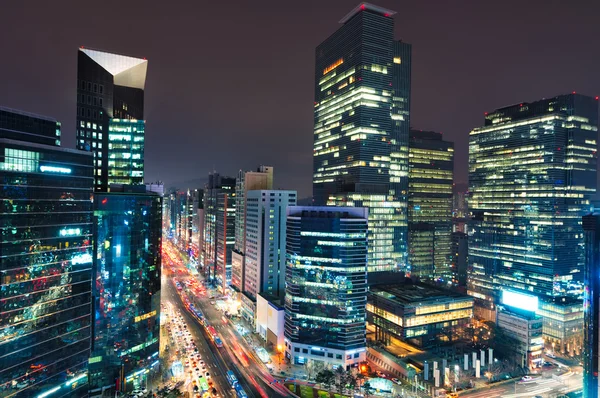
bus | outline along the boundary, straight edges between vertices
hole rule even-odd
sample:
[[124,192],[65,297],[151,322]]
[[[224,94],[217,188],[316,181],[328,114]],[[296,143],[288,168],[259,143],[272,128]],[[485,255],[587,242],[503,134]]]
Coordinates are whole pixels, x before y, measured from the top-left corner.
[[238,380],[232,370],[228,370],[226,373],[226,376],[228,381],[231,385],[232,388],[235,388],[236,384],[238,384]]
[[248,398],[248,396],[242,387],[238,384],[237,383],[235,387],[236,397],[239,398]]
[[224,345],[223,344],[218,334],[213,326],[207,326],[207,331],[211,337],[213,341],[218,348],[220,348]]
[[199,388],[200,386],[201,391],[206,392],[209,390],[209,386],[206,380],[202,375],[198,380]]

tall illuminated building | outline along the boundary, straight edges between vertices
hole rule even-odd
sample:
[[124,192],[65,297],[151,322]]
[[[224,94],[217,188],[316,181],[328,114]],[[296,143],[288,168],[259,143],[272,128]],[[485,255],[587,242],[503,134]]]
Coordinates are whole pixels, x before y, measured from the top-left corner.
[[469,226],[469,292],[477,297],[490,300],[497,298],[499,290],[506,287],[548,297],[570,295],[581,296],[584,264],[584,236],[580,217],[590,210],[590,198],[596,191],[598,136],[598,102],[594,98],[577,94],[570,94],[528,103],[517,104],[486,113],[484,126],[473,129],[470,133],[469,148],[469,177],[470,193],[469,206],[472,216]]
[[596,213],[584,216],[582,220],[585,237],[584,294],[584,344],[582,352],[583,356],[583,394],[584,398],[598,398],[600,389],[598,374],[600,367],[599,359],[600,347],[600,276],[599,272],[600,268],[600,216]]
[[294,364],[303,364],[309,361],[317,361],[348,369],[366,359],[367,252],[368,209],[356,207],[317,207],[289,206],[287,210],[287,218],[285,320],[285,355]]
[[93,170],[92,155],[86,152],[60,147],[61,125],[54,119],[0,107],[0,176],[2,195],[0,202],[0,216],[2,235],[0,249],[0,395],[15,397],[81,397],[87,394],[87,364],[90,352],[92,260],[92,214]]
[[246,197],[248,192],[252,190],[273,189],[273,166],[263,166],[258,167],[257,171],[244,172],[240,170],[236,180],[236,189],[235,205],[236,209],[235,218],[235,241],[232,253],[231,287],[238,292],[242,292],[244,284],[245,252],[246,236],[245,232],[246,226]]
[[408,259],[410,274],[426,280],[437,280],[445,282],[452,282],[452,222],[454,151],[453,143],[444,140],[441,133],[426,131],[410,130],[409,146],[408,231]]
[[77,148],[94,153],[95,179],[95,191],[107,192],[111,183],[124,184],[143,184],[144,120],[144,89],[148,62],[144,59],[84,48],[78,49],[77,104],[76,134]]
[[369,250],[368,260],[369,272],[404,270],[406,266],[407,227],[408,147],[410,101],[411,45],[394,40],[394,12],[368,3],[362,3],[340,20],[343,25],[316,48],[313,167],[313,193],[315,205],[355,206],[369,208]]
[[204,210],[205,214],[203,252],[204,262],[204,271],[209,281],[213,284],[224,294],[228,292],[232,277],[232,253],[235,242],[236,191],[236,178],[221,176],[217,173],[211,173],[207,184],[204,190]]
[[89,364],[90,390],[99,394],[103,391],[132,391],[134,383],[140,383],[145,378],[158,372],[161,259],[162,195],[147,189],[146,185],[112,185],[109,193],[96,193],[94,199],[94,247],[95,271],[93,288],[94,336]]

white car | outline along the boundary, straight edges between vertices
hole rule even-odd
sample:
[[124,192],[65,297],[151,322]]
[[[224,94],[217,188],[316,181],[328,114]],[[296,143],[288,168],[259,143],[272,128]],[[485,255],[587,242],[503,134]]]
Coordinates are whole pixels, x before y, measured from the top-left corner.
[[533,377],[529,376],[523,376],[521,380],[523,382],[528,382],[533,380]]

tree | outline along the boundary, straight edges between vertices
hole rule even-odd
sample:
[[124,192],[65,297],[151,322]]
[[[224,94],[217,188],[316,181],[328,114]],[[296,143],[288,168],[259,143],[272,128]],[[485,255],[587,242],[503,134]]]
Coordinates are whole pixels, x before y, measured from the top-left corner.
[[321,370],[325,369],[325,363],[322,361],[310,360],[306,362],[305,363],[305,369],[307,376],[307,380],[312,380],[314,376],[318,374]]
[[348,373],[342,366],[338,366],[335,371],[335,385],[337,389],[338,393],[342,394],[346,386],[348,379],[349,374]]
[[369,381],[366,381],[363,385],[364,394],[365,398],[367,398],[370,396],[374,389],[371,386]]
[[366,377],[362,372],[361,374],[360,372],[356,374],[355,379],[357,386],[354,388],[358,387],[359,390],[366,378]]
[[354,392],[356,389],[358,384],[358,380],[357,377],[352,374],[348,374],[347,382],[348,388],[350,392]]
[[329,369],[322,369],[316,376],[316,382],[320,384],[326,389],[329,391],[331,390],[331,386],[334,384],[335,380],[335,374]]

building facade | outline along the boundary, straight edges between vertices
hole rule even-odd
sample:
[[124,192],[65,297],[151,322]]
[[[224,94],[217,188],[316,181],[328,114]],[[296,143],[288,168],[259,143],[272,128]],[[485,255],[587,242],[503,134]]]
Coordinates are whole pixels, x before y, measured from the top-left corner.
[[467,284],[468,266],[468,235],[463,232],[453,232],[451,236],[452,242],[451,250],[452,258],[452,284],[461,288],[466,288]]
[[227,292],[231,281],[232,253],[235,241],[235,213],[236,179],[231,177],[224,177],[212,172],[204,190],[205,219],[204,226],[204,242],[203,246],[204,270],[206,276],[223,294]]
[[569,94],[530,103],[523,103],[495,110],[485,115],[485,125],[470,132],[469,151],[469,180],[470,190],[469,209],[472,215],[469,225],[469,292],[484,299],[494,299],[503,287],[531,292],[537,295],[550,297],[582,294],[582,276],[584,252],[581,218],[590,208],[590,197],[596,190],[598,102],[593,98],[577,94]]
[[600,389],[598,373],[600,369],[599,357],[600,347],[600,277],[597,272],[600,268],[600,215],[596,214],[587,214],[582,219],[585,236],[584,298],[584,344],[582,352],[583,354],[583,396],[586,398],[598,398]]
[[367,249],[368,209],[355,207],[310,207],[288,206],[287,215],[285,322],[285,355],[293,364],[302,364],[308,361],[319,361],[346,369],[365,360],[366,350],[365,308],[367,297]]
[[[143,182],[144,89],[148,62],[144,59],[89,49],[81,47],[78,52],[77,103],[76,132],[77,148],[94,153],[95,179],[95,190],[105,192],[109,190],[109,174],[116,183],[122,183],[129,179],[129,183]],[[109,158],[109,149],[114,146],[113,159]],[[131,136],[132,140],[128,141],[119,136]],[[130,175],[123,174],[124,170],[130,170]],[[112,142],[108,139],[111,135],[115,138]],[[127,159],[127,154],[132,155]],[[132,127],[136,127],[135,133]],[[132,120],[127,122],[122,120]],[[141,155],[138,160],[137,155]]]
[[265,293],[274,296],[283,296],[285,292],[286,258],[286,240],[287,208],[296,205],[297,195],[296,191],[270,190],[255,190],[246,192],[245,254],[244,279],[242,306],[242,315],[254,325],[256,316],[256,301],[259,293]]
[[245,263],[245,253],[246,237],[245,233],[246,223],[246,197],[249,190],[273,189],[273,175],[274,169],[270,166],[260,166],[256,171],[244,172],[240,170],[236,182],[236,204],[235,227],[235,241],[232,253],[231,287],[237,292],[241,292],[244,287]]
[[542,317],[543,321],[543,334],[546,350],[555,353],[572,356],[580,354],[583,346],[584,310],[581,299],[574,297],[559,297],[551,299],[544,299],[539,302],[539,306],[536,313]]
[[[108,161],[108,185],[115,184],[135,185],[144,184],[144,154],[145,120],[127,119],[118,119],[114,118],[109,121],[108,130],[108,148],[107,155],[104,161]],[[98,158],[96,161],[96,166],[102,166],[102,160]]]
[[352,206],[369,208],[369,272],[406,270],[407,232],[408,144],[410,104],[411,45],[394,40],[394,12],[368,3],[362,3],[341,20],[342,26],[316,48],[314,116],[313,174],[314,205]]
[[454,157],[454,146],[452,142],[444,141],[441,133],[426,131],[411,130],[409,144],[408,231],[408,254],[409,274],[426,280],[436,280],[447,283],[452,283],[452,254],[451,249]]
[[146,185],[130,186],[113,186],[110,193],[96,193],[94,201],[95,236],[94,249],[94,283],[93,287],[94,335],[90,360],[90,387],[92,392],[100,393],[104,390],[132,391],[133,382],[158,372],[161,265],[162,197],[154,192],[146,192]]
[[514,353],[521,367],[530,369],[531,370],[542,366],[543,358],[543,323],[542,318],[531,311],[525,311],[508,306],[500,305],[498,307],[496,324],[509,337],[513,338],[517,343]]
[[470,321],[473,315],[473,298],[466,295],[459,294],[425,285],[404,284],[404,285],[377,286],[370,289],[367,307],[367,320],[370,327],[375,329],[375,339],[389,345],[394,339],[412,343],[420,347],[426,347],[437,344],[441,341],[452,341]]
[[60,148],[60,123],[53,119],[0,107],[0,169],[2,196],[0,203],[0,217],[3,238],[0,249],[0,397],[78,397],[87,395],[87,366],[92,329],[91,320],[92,248],[92,197],[94,183],[92,155],[82,151]]

